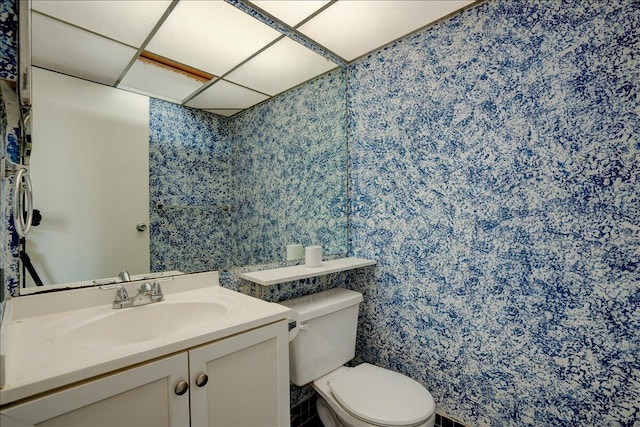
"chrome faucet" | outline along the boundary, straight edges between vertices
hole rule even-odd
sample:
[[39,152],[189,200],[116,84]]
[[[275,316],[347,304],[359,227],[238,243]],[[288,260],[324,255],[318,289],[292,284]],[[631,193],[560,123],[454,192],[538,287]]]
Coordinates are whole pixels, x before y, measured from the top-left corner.
[[132,298],[129,297],[127,292],[123,285],[116,285],[100,286],[101,290],[117,289],[114,301],[113,300],[112,308],[117,309],[140,306],[163,301],[164,297],[160,284],[160,281],[154,281],[153,284],[145,283],[138,288],[138,293]]
[[121,271],[118,276],[122,283],[123,282],[127,282],[131,281],[131,279],[129,274],[127,270],[123,270],[125,271]]

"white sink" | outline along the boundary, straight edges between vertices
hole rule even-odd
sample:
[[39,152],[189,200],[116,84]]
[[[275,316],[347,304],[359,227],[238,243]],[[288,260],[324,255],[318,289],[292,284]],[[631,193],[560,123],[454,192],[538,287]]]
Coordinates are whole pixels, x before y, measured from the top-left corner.
[[88,316],[88,320],[59,331],[53,340],[53,344],[59,346],[82,347],[107,347],[117,345],[125,345],[143,342],[177,334],[200,327],[206,324],[213,326],[215,322],[226,316],[229,312],[228,304],[213,302],[169,302],[165,301],[137,307],[110,310],[107,314],[102,314],[98,317]]
[[[106,292],[95,287],[68,290],[14,298],[7,301],[0,331],[0,402],[4,404],[83,380],[215,341],[290,317],[290,310],[280,305],[265,302],[219,286],[219,277],[217,271],[177,276],[162,285],[165,301],[123,309],[112,309],[115,292]],[[128,293],[133,295],[142,282],[125,283]]]

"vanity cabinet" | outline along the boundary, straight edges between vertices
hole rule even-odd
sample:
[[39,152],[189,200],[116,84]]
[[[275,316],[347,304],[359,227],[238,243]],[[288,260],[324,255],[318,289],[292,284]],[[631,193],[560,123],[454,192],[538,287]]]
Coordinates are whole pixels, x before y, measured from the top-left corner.
[[288,332],[287,321],[278,322],[131,367],[31,399],[2,410],[0,420],[3,427],[16,426],[200,426],[289,426]]

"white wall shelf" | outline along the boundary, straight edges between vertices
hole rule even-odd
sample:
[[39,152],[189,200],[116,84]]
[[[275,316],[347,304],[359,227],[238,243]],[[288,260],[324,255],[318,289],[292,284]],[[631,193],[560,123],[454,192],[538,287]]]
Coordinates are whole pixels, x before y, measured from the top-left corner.
[[344,271],[376,265],[376,261],[352,257],[343,258],[325,261],[320,267],[308,267],[301,265],[244,273],[240,273],[239,278],[265,286],[270,286],[281,283],[304,279]]

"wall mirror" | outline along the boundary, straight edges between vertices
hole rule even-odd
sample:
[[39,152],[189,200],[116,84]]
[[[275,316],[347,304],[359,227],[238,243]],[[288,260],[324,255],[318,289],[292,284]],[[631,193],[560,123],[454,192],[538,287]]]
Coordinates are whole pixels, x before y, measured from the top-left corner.
[[340,69],[317,78],[304,85],[230,119],[65,76],[34,67],[33,74],[33,148],[30,159],[35,208],[41,212],[42,220],[25,239],[26,252],[44,283],[63,283],[115,276],[124,268],[133,274],[171,270],[193,272],[285,260],[286,244],[321,244],[327,254],[346,254],[346,124],[344,71]]
[[[102,2],[50,2],[33,0],[30,13],[32,46],[31,87],[33,149],[29,161],[34,190],[34,205],[43,218],[25,239],[24,250],[35,272],[44,285],[77,282],[113,277],[126,268],[131,275],[165,271],[195,272],[285,260],[286,244],[321,244],[327,254],[341,255],[347,252],[346,139],[346,76],[343,67],[268,26],[242,9],[223,2],[111,2],[134,11],[148,28],[137,38],[93,20]],[[216,42],[226,64],[195,62],[173,50],[166,29],[198,14],[235,21],[224,26],[232,33],[243,27],[248,46],[240,53]],[[82,55],[100,49],[104,66],[83,59]],[[24,275],[28,288],[37,284],[27,270]],[[100,21],[107,21],[116,11],[108,7]],[[108,59],[109,46],[120,53]]]

